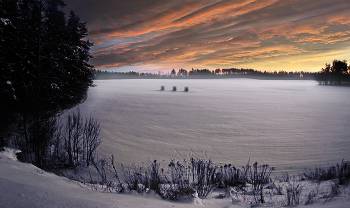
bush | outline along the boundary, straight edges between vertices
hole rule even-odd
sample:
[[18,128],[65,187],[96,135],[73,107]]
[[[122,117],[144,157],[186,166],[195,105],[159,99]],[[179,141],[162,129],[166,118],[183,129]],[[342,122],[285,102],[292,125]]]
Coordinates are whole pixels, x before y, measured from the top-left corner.
[[246,176],[241,170],[230,164],[225,164],[225,165],[220,167],[218,170],[218,177],[217,175],[218,180],[222,181],[221,185],[220,183],[219,185],[223,186],[225,188],[233,187],[238,186],[245,186],[246,184]]
[[303,174],[304,175],[306,179],[311,180],[318,181],[322,181],[331,180],[337,178],[337,171],[335,166],[330,166],[332,167],[324,168],[320,168],[322,167],[317,168],[317,167],[313,170],[309,170],[309,171]]
[[[190,166],[188,166],[185,160],[183,165],[178,161],[177,163],[173,160],[169,163],[168,167],[168,171],[166,175],[165,173],[166,183],[170,185],[168,185],[169,189],[167,195],[170,195],[170,197],[175,197],[171,200],[176,200],[180,196],[185,196],[189,198],[192,198],[195,191],[193,189],[190,184],[190,174],[189,170]],[[171,199],[171,198],[166,197],[166,198]],[[166,185],[165,188],[167,187]]]
[[199,197],[205,197],[210,193],[211,193],[216,185],[217,185],[216,174],[217,166],[213,165],[212,161],[211,160],[207,161],[204,161],[200,159],[197,159],[191,158],[190,163],[191,161],[191,166],[192,184],[193,188],[197,191]]
[[349,185],[350,177],[350,161],[344,161],[344,158],[341,163],[336,165],[337,176],[339,184],[342,185],[348,186]]
[[126,183],[127,187],[127,189],[132,190],[138,190],[138,184],[140,184],[144,183],[143,177],[146,173],[145,174],[141,173],[143,172],[143,168],[141,167],[137,168],[134,164],[131,169],[126,169],[122,164],[122,170],[124,174],[124,183]]
[[168,166],[168,170],[165,174],[164,169],[160,169],[160,165],[156,160],[150,163],[149,167],[137,167],[134,165],[129,169],[127,169],[122,166],[122,170],[124,175],[124,182],[129,190],[139,190],[140,183],[147,188],[154,191],[164,199],[177,200],[181,195],[192,199],[197,192],[198,197],[206,197],[217,187],[224,186],[227,188],[233,186],[243,186],[247,183],[251,183],[255,194],[261,198],[255,200],[259,202],[264,202],[262,191],[264,184],[270,182],[270,175],[274,169],[267,165],[258,166],[257,162],[250,166],[248,161],[247,166],[240,170],[231,165],[218,166],[213,164],[211,160],[207,161],[200,159],[191,158],[189,161],[179,162],[171,161]]
[[51,146],[55,137],[57,133],[57,118],[47,113],[38,113],[36,114],[28,114],[24,116],[18,115],[16,117],[13,125],[12,126],[12,133],[9,145],[15,148],[20,149],[23,153],[23,159],[24,161],[32,163],[40,168],[47,169],[51,162],[52,157]]
[[[122,165],[121,179],[114,164],[114,156],[112,155],[108,160],[102,159],[92,163],[96,171],[93,176],[89,170],[90,178],[86,180],[82,175],[74,178],[89,182],[88,186],[95,190],[122,193],[128,190],[140,193],[149,193],[152,191],[158,194],[162,199],[175,200],[186,198],[191,199],[198,197],[206,197],[216,188],[226,188],[225,194],[220,194],[217,198],[230,198],[233,203],[243,202],[249,204],[254,204],[265,203],[276,206],[293,206],[302,203],[306,205],[312,204],[324,198],[327,203],[340,194],[340,188],[339,181],[335,180],[331,181],[329,187],[324,191],[319,191],[320,187],[320,183],[309,191],[301,183],[295,181],[301,180],[287,174],[275,178],[280,181],[283,185],[273,183],[270,177],[274,169],[268,165],[260,165],[256,162],[251,165],[248,160],[247,165],[239,169],[229,164],[221,166],[213,164],[212,161],[205,161],[201,159],[192,158],[188,161],[184,160],[183,162],[171,160],[166,172],[156,160],[140,166],[133,164],[130,168],[126,168]],[[323,176],[319,177],[324,173],[332,172],[336,166],[336,174],[346,182],[348,179],[349,162],[342,161],[341,164],[327,168],[317,168],[317,174],[312,171],[304,175],[318,176],[314,178],[327,178]],[[268,200],[264,199],[269,196]]]
[[296,184],[292,183],[293,184],[289,184],[286,188],[286,204],[287,206],[294,205],[298,205],[299,203],[299,199],[301,192],[301,188],[300,184]]
[[97,147],[101,143],[100,132],[101,131],[99,122],[90,116],[89,120],[81,117],[79,110],[68,115],[66,123],[64,124],[55,117],[47,113],[34,114],[25,116],[17,115],[15,124],[12,128],[13,133],[11,141],[9,145],[22,151],[24,161],[32,163],[40,168],[49,169],[67,167],[75,167],[79,165],[90,165],[94,160]]
[[268,167],[270,166],[266,164],[258,166],[258,164],[256,161],[251,167],[249,164],[249,160],[246,166],[247,167],[243,167],[244,171],[247,178],[247,183],[251,184],[252,185],[253,193],[255,200],[256,203],[263,203],[266,201],[264,200],[263,187],[264,185],[270,182],[270,176],[274,169],[273,167]]
[[[150,165],[148,169],[148,170],[150,174],[150,179],[147,174],[146,172],[145,176],[146,175],[144,182],[147,188],[148,183],[150,183],[149,185],[150,189],[155,191],[156,193],[160,194],[160,186],[163,182],[164,180],[161,173],[160,174],[159,169],[160,165],[155,159]],[[162,168],[162,172],[163,174],[163,170]]]
[[57,158],[56,160],[64,164],[57,164],[71,167],[75,167],[79,165],[84,165],[88,166],[94,161],[97,148],[101,142],[100,135],[101,130],[99,122],[90,116],[89,119],[81,117],[79,110],[75,111],[67,117],[66,125],[60,126],[59,136],[56,137],[55,145],[55,155]]
[[303,175],[306,179],[311,180],[320,181],[324,181],[337,179],[339,184],[340,185],[344,185],[348,186],[349,185],[350,177],[350,161],[344,161],[344,158],[341,163],[336,165],[337,166],[331,166],[327,168],[320,168],[322,167],[317,168],[317,167],[313,170],[307,170],[309,171],[303,173]]

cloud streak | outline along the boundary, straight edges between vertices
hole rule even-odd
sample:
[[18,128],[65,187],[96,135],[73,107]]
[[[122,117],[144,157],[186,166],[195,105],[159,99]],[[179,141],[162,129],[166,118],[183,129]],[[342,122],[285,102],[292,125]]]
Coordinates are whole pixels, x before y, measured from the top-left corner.
[[151,68],[168,71],[174,68],[209,68],[246,67],[264,71],[284,70],[289,71],[317,71],[324,66],[324,62],[332,62],[335,53],[339,55],[338,59],[348,59],[350,40],[350,2],[346,0],[335,0],[331,2],[327,0],[232,0],[171,0],[167,1],[159,0],[116,0],[112,1],[108,0],[97,1],[89,0],[66,0],[67,8],[76,11],[89,27],[89,37],[95,43],[92,52],[95,57],[91,62],[97,68],[103,68],[116,70],[120,67],[132,70],[134,66]]

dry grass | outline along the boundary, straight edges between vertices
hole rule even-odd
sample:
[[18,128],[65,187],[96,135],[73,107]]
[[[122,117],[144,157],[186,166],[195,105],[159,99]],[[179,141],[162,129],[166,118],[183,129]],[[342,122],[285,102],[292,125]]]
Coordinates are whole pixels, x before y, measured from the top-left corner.
[[308,205],[321,201],[325,202],[329,202],[340,195],[342,191],[349,184],[349,162],[343,161],[335,166],[331,166],[327,168],[318,168],[314,170],[308,170],[296,177],[287,173],[277,176],[272,180],[271,175],[275,169],[267,165],[260,165],[256,162],[251,165],[249,162],[245,166],[238,168],[230,164],[220,165],[213,164],[213,162],[200,159],[191,158],[190,160],[178,161],[172,160],[168,165],[166,169],[162,168],[156,160],[139,166],[134,164],[127,168],[123,166],[120,175],[114,164],[114,156],[110,157],[112,158],[99,160],[93,166],[95,170],[93,174],[90,173],[86,180],[81,174],[77,179],[86,181],[91,184],[91,189],[110,192],[121,193],[132,191],[140,193],[147,193],[154,192],[164,199],[172,200],[200,198],[205,198],[215,191],[226,190],[225,193],[221,193],[215,198],[225,198],[230,200],[234,203],[257,204],[266,204],[274,206],[293,206],[301,204]]

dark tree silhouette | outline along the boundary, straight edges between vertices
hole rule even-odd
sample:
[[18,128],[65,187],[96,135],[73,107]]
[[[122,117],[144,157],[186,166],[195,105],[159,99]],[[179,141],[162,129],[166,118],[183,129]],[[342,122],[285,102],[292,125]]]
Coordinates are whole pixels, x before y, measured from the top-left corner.
[[181,68],[181,69],[178,70],[177,76],[180,76],[187,77],[188,73],[187,70]]
[[[71,12],[67,21],[65,14],[61,9],[66,5],[63,0],[0,0],[0,95],[1,99],[0,114],[1,118],[0,127],[0,144],[4,142],[5,138],[18,138],[11,142],[17,144],[28,157],[32,157],[31,162],[41,166],[46,162],[43,157],[49,150],[50,140],[53,136],[56,122],[54,115],[83,101],[86,96],[87,88],[92,85],[93,67],[87,63],[92,57],[89,52],[92,43],[84,39],[87,35],[86,24],[81,22],[78,16]],[[17,130],[9,129],[10,125],[17,126]]]
[[329,85],[350,85],[350,76],[349,72],[350,68],[348,65],[346,60],[342,61],[337,60],[333,60],[332,65],[326,63],[324,69],[323,67],[321,71],[316,78],[316,79],[320,84]]
[[0,85],[2,86],[1,96],[7,98],[7,102],[14,102],[17,111],[25,112],[40,111],[56,111],[64,109],[82,101],[88,88],[92,83],[93,74],[91,70],[93,67],[87,63],[92,56],[88,53],[93,43],[83,39],[87,34],[86,23],[81,23],[79,18],[72,11],[67,22],[64,12],[60,8],[64,7],[65,3],[60,0],[28,0],[24,1],[14,0],[1,0],[2,7],[0,27],[1,35],[0,59],[1,69]]
[[216,74],[220,74],[221,73],[221,69],[219,68],[218,67],[215,71]]
[[348,69],[347,62],[346,60],[342,61],[337,60],[333,60],[333,65],[332,63],[331,72],[334,74],[338,74],[336,75],[343,74],[348,74]]
[[174,76],[176,75],[176,72],[174,68],[171,72],[171,75]]

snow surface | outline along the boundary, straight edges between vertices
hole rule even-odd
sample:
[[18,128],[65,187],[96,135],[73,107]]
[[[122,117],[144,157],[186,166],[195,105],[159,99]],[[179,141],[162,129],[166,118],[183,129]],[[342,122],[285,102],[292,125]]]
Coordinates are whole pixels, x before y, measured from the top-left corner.
[[[208,207],[219,208],[251,207],[251,205],[245,204],[232,204],[228,198],[222,199],[216,199],[217,192],[211,194],[208,198],[202,199],[196,198],[191,201],[183,201],[175,202],[163,200],[154,194],[125,194],[103,193],[93,191],[85,188],[78,183],[62,177],[44,171],[31,164],[26,163],[22,163],[16,160],[15,155],[18,151],[10,148],[5,148],[5,151],[0,152],[0,207],[5,208],[9,207],[13,208],[20,207],[117,207],[146,207],[158,208],[163,207],[180,207],[189,208]],[[334,198],[331,202],[325,203],[321,201],[307,207],[314,207],[329,208],[333,207],[348,208],[350,203],[349,198],[349,193]]]
[[[333,86],[323,86],[312,80],[264,80],[242,79],[165,79],[132,79],[130,80],[94,80],[97,86],[89,89],[87,100],[78,107],[82,115],[86,117],[92,116],[100,122],[102,142],[97,151],[99,157],[108,158],[113,154],[117,162],[126,166],[130,164],[141,164],[156,160],[166,167],[172,159],[180,161],[187,160],[193,157],[207,160],[211,159],[215,163],[232,164],[238,167],[246,165],[248,160],[262,164],[268,164],[275,167],[277,172],[295,172],[318,166],[328,166],[341,162],[342,158],[350,161],[350,133],[349,129],[350,119],[350,91],[347,87]],[[189,92],[182,92],[185,86],[189,86]],[[172,92],[172,86],[176,86],[178,91]],[[160,91],[161,85],[165,85],[165,91]]]

